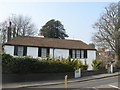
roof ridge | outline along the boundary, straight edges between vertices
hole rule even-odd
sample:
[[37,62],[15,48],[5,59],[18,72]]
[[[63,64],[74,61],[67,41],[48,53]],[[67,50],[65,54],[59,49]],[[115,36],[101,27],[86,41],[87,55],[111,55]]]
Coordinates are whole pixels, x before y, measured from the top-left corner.
[[11,44],[15,45],[13,44],[18,45],[23,45],[38,46],[53,47],[67,48],[80,49],[96,49],[90,46],[86,43],[80,40],[76,40],[66,39],[50,38],[43,37],[29,36],[19,36],[15,38],[14,38],[6,43],[4,44]]
[[26,37],[35,38],[48,39],[54,39],[61,40],[74,41],[82,42],[86,44],[86,43],[81,40],[75,40],[69,39],[65,39],[53,38],[44,37],[40,37],[28,36],[18,36],[21,37]]

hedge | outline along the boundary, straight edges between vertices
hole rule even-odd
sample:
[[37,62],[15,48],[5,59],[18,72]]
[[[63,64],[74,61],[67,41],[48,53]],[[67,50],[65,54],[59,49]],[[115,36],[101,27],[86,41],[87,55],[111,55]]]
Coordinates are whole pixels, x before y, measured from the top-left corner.
[[2,69],[3,73],[51,73],[66,72],[72,72],[77,69],[80,68],[82,68],[82,70],[86,70],[88,67],[85,66],[87,65],[83,65],[80,60],[71,60],[71,58],[59,60],[51,59],[53,60],[49,59],[45,60],[41,60],[29,57],[13,57],[8,54],[2,54]]
[[120,60],[118,60],[116,65],[117,69],[119,69],[120,71]]

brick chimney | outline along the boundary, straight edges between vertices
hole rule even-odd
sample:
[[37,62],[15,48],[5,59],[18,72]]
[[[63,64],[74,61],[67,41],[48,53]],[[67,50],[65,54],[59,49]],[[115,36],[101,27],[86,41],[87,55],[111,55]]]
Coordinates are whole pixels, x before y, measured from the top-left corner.
[[7,33],[7,41],[11,40],[11,35],[12,27],[11,29],[12,24],[10,20]]

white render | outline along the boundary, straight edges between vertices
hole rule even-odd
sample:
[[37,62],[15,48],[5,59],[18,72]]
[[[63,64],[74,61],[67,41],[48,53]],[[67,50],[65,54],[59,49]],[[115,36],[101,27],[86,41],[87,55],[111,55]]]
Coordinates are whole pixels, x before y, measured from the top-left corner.
[[33,58],[37,58],[38,56],[38,47],[27,47],[27,56],[32,56]]
[[[92,66],[91,63],[92,65],[92,60],[95,59],[96,59],[96,51],[94,50],[87,50],[87,56],[86,63],[87,63],[89,67],[88,66],[88,70],[92,70]],[[85,60],[86,59],[80,59],[84,65]]]
[[89,50],[87,51],[88,53],[87,63],[89,66],[88,70],[92,70],[92,66],[91,63],[92,65],[92,60],[95,59],[96,59],[96,51],[94,50]]
[[[50,57],[53,57],[53,53],[54,53],[54,57],[57,58],[68,58],[69,54],[69,49],[58,49],[54,48],[56,49],[50,48]],[[92,70],[92,66],[91,63],[92,65],[92,60],[95,59],[96,59],[96,51],[94,50],[87,50],[87,60],[86,58],[87,62],[88,66],[89,64],[88,70]],[[33,58],[37,58],[38,56],[38,47],[27,47],[27,56],[32,56]],[[4,48],[4,49],[6,53],[11,55],[14,56],[14,46],[9,45],[5,45]],[[80,59],[83,63],[84,65],[84,60],[86,59]]]
[[[54,56],[54,58],[68,58],[69,54],[69,49],[56,49],[50,48],[50,57],[53,57]],[[53,54],[54,54],[55,55],[53,55]]]
[[5,45],[4,47],[5,53],[9,54],[13,56],[14,54],[14,46],[9,45]]
[[[92,70],[92,66],[91,63],[92,65],[92,60],[95,59],[96,59],[96,51],[94,50],[87,50],[87,57],[86,61],[88,65],[89,65],[88,70]],[[68,58],[69,54],[69,49],[54,49],[54,56],[55,58],[59,58],[63,57],[64,58]],[[50,48],[50,57],[53,57],[53,48]],[[80,59],[84,65],[84,63],[85,59]]]

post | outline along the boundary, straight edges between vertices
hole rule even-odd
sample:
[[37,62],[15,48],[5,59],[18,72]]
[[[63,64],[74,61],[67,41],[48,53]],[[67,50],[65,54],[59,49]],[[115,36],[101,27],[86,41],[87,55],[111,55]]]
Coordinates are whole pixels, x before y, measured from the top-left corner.
[[67,88],[67,76],[68,78],[67,74],[65,77],[64,84],[64,88]]
[[75,78],[77,78],[81,77],[81,69],[80,68],[77,70],[75,70]]
[[111,63],[111,73],[113,73],[113,65]]

